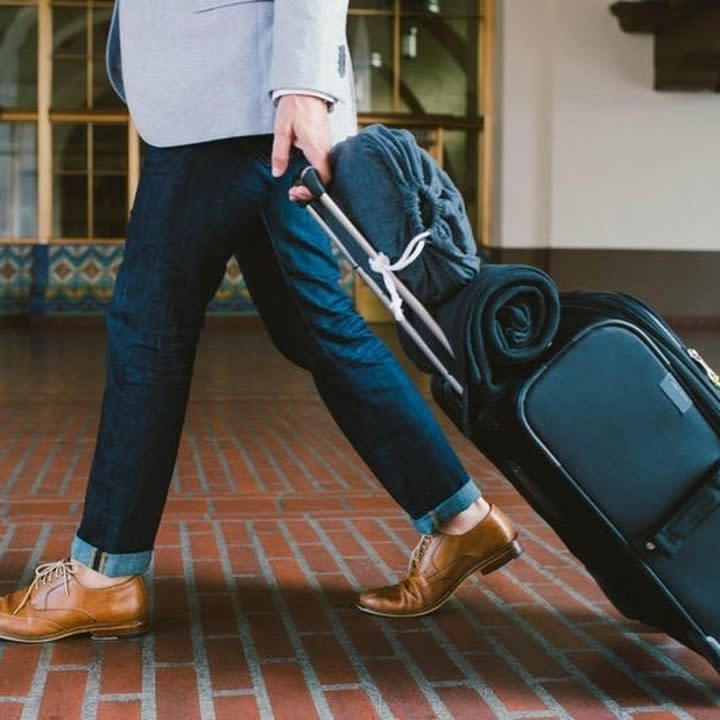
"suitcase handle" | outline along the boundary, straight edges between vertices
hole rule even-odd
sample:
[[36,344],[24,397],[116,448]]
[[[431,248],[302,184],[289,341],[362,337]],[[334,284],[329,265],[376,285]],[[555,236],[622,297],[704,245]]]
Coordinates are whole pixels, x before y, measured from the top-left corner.
[[717,463],[710,472],[709,476],[697,490],[684,502],[680,506],[672,517],[649,538],[644,542],[644,550],[651,552],[661,550],[671,557],[677,554],[691,535],[709,516],[720,508],[720,463]]
[[[360,276],[367,282],[369,277],[353,258],[341,240],[323,220],[315,206],[321,207],[333,217],[371,260],[378,259],[379,253],[328,194],[315,168],[310,165],[301,171],[295,182],[307,188],[313,196],[311,201],[304,204],[310,214],[326,233],[335,245],[351,263]],[[392,279],[398,293],[416,315],[420,321],[441,344],[451,358],[455,357],[454,351],[444,332],[417,297],[390,271],[387,276]],[[379,298],[385,304],[388,300],[373,281],[367,283]],[[454,388],[462,393],[460,386]]]
[[312,166],[307,166],[299,173],[294,183],[297,186],[303,186],[309,190],[312,196],[312,201],[318,200],[326,191],[323,183],[317,170]]
[[[437,371],[446,379],[456,394],[462,397],[464,393],[463,387],[416,329],[404,316],[402,312],[396,313],[390,298],[358,263],[338,235],[325,220],[318,208],[321,208],[329,214],[355,242],[371,261],[379,258],[380,254],[328,194],[316,169],[308,165],[300,172],[295,180],[295,185],[303,186],[311,192],[312,200],[302,203],[310,215],[387,309],[394,315],[395,319]],[[393,284],[396,295],[406,302],[419,321],[440,343],[450,357],[454,359],[454,351],[443,330],[420,301],[394,274],[390,267],[382,273],[383,282]]]

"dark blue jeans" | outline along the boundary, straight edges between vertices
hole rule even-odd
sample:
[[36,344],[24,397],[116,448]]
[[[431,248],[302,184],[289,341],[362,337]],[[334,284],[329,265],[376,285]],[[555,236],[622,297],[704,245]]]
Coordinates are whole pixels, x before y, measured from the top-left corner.
[[176,457],[185,414],[198,339],[207,305],[222,280],[229,257],[236,254],[254,301],[276,345],[289,359],[310,371],[323,401],[360,456],[421,532],[429,532],[441,521],[468,507],[480,493],[466,473],[423,399],[385,345],[372,334],[339,284],[339,268],[326,237],[305,211],[286,198],[291,180],[306,162],[299,151],[293,155],[290,171],[280,180],[272,178],[269,163],[270,135],[170,148],[147,148],[139,188],[129,222],[126,249],[107,319],[109,342],[101,421],[85,501],[84,514],[71,551],[74,558],[109,575],[141,574],[148,568]]

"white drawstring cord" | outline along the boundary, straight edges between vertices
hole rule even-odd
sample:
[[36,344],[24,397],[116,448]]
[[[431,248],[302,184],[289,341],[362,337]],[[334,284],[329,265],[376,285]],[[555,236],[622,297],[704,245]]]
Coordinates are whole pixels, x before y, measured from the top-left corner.
[[402,300],[395,285],[392,273],[403,269],[415,261],[424,248],[425,244],[424,238],[432,233],[428,230],[417,235],[410,240],[400,257],[393,264],[384,253],[379,253],[369,260],[369,266],[375,272],[380,274],[390,297],[390,309],[396,321],[401,321],[404,317],[402,306]]

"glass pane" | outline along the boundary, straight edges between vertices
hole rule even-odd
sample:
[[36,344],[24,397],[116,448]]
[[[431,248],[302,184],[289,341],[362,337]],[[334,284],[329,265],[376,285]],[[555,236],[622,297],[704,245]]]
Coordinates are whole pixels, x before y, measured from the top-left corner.
[[392,11],[394,4],[394,0],[350,0],[349,7],[351,11],[359,9],[366,10],[368,9],[373,10],[379,10]]
[[64,174],[54,176],[53,209],[53,234],[57,237],[88,237],[88,203],[87,198],[88,180],[87,175],[75,174]]
[[93,237],[98,238],[122,238],[125,234],[128,213],[127,200],[127,175],[102,175],[98,174],[94,177],[93,184],[93,222],[94,226]]
[[54,173],[53,192],[53,234],[57,237],[86,237],[88,233],[87,169],[88,165],[88,129],[86,124],[60,123],[53,126],[53,169]]
[[105,125],[95,124],[93,128],[93,166],[96,172],[110,171],[119,172],[127,172],[128,136],[127,125]]
[[111,85],[107,76],[105,61],[104,57],[94,58],[93,77],[93,107],[99,109],[124,108],[125,106],[121,99],[117,95]]
[[348,20],[348,40],[352,54],[358,107],[358,112],[393,112],[393,70],[392,19],[383,17],[350,16]]
[[0,8],[0,105],[9,108],[37,108],[37,13],[36,8],[4,6]]
[[0,123],[0,237],[7,238],[33,237],[37,236],[37,172],[36,157],[37,151],[36,128],[33,123],[5,123]]
[[53,125],[53,167],[55,172],[72,171],[86,172],[88,165],[88,149],[87,128],[86,124],[77,124],[62,123]]
[[[479,175],[476,169],[478,165],[478,145],[480,136],[478,132],[470,131],[455,131],[445,130],[444,135],[443,164],[444,168],[460,191],[466,204],[466,211],[474,230],[477,236],[478,207],[477,209]],[[479,244],[480,238],[476,237]]]
[[53,10],[53,51],[54,55],[72,54],[86,56],[87,52],[87,11],[82,7],[72,7],[56,6]]
[[104,56],[108,33],[112,16],[112,6],[105,8],[95,8],[93,11],[93,20],[94,24],[93,33],[93,54],[100,55]]
[[124,107],[122,100],[117,96],[108,79],[105,61],[105,51],[112,13],[112,3],[105,7],[93,9],[93,46],[94,59],[93,82],[93,107],[106,109]]
[[478,0],[401,0],[401,12],[406,13],[452,14],[474,14],[478,12]]
[[[127,187],[128,128],[126,124],[57,123],[53,125],[54,209],[54,236],[59,237],[79,237],[120,238],[124,236],[128,210]],[[88,182],[92,183],[92,208],[88,207]],[[92,158],[87,157],[92,147]]]
[[85,58],[81,59],[56,59],[53,64],[53,107],[59,109],[79,109],[87,107],[87,64]]
[[451,20],[440,17],[417,17],[404,20],[401,32],[401,96],[402,110],[406,112],[448,114],[460,116],[474,116],[477,111],[478,78],[475,71],[476,65],[478,25],[477,21]]

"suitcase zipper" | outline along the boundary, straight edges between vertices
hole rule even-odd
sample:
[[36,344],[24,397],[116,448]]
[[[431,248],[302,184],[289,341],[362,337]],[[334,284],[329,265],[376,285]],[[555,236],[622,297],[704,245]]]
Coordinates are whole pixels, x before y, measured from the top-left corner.
[[687,353],[705,372],[710,381],[717,387],[720,387],[720,377],[707,363],[696,349],[692,348],[687,348]]
[[[687,347],[664,320],[639,299],[621,292],[604,293],[576,292],[561,293],[562,304],[569,307],[601,313],[609,310],[616,311],[620,318],[637,325],[651,335],[661,348],[670,353],[676,360],[675,370],[683,376],[685,389],[701,403],[706,413],[711,415],[713,425],[720,433],[720,416],[716,410],[720,391],[720,377],[704,360],[697,350]],[[701,382],[692,383],[691,378],[695,378]]]
[[715,388],[720,388],[720,375],[713,370],[696,349],[685,346],[671,328],[646,305],[638,299],[620,292],[599,294],[591,293],[583,293],[585,299],[573,297],[574,293],[563,293],[563,303],[579,309],[596,310],[608,307],[618,311],[630,321],[636,323],[640,320],[640,326],[650,324],[654,327],[656,338],[662,341],[669,341],[674,348],[680,352],[682,356],[689,356],[693,362],[688,364],[693,370],[700,370],[699,375],[710,382]]

